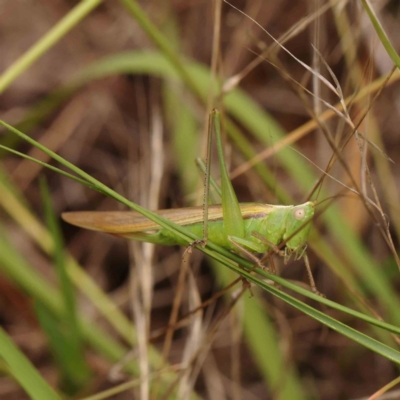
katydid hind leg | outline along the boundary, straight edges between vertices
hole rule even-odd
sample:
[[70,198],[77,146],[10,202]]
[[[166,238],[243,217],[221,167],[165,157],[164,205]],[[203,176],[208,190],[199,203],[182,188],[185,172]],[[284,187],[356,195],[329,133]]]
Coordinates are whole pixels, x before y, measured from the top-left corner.
[[[229,236],[228,238],[231,243],[238,249],[245,254],[261,268],[272,274],[276,275],[276,270],[275,265],[273,261],[273,254],[270,254],[269,258],[264,258],[264,257],[260,259],[251,252],[251,251],[255,249],[250,250],[244,246],[243,242],[247,242],[242,239]],[[265,266],[265,261],[269,260],[270,267]],[[253,245],[255,244],[252,242],[246,241]],[[260,252],[262,251],[257,251]]]
[[237,247],[236,245],[238,244],[249,252],[256,253],[263,253],[265,252],[265,248],[266,247],[261,244],[241,237],[238,237],[231,235],[228,236],[229,241]]
[[208,240],[208,220],[209,196],[211,176],[211,152],[213,137],[214,133],[215,135],[220,168],[222,196],[222,206],[224,222],[224,227],[226,236],[231,235],[244,238],[244,225],[238,201],[229,178],[229,174],[225,163],[221,135],[220,112],[215,109],[210,113],[208,129],[208,135],[207,154],[205,170],[203,205],[203,239],[192,242],[189,246],[192,248],[198,245],[205,247]]
[[224,223],[224,227],[226,236],[233,236],[243,238],[245,235],[244,224],[238,200],[234,191],[225,162],[221,133],[221,129],[220,114],[218,110],[214,109],[212,113],[213,125],[212,127],[215,134],[215,136],[219,161],[221,178],[222,204]]
[[203,206],[203,237],[202,242],[198,243],[202,245],[204,248],[208,239],[208,217],[209,195],[210,184],[211,168],[211,156],[213,128],[213,117],[212,112],[209,117],[208,126],[208,135],[206,163],[206,167],[204,183]]
[[[282,256],[284,255],[284,251],[278,246],[273,243],[257,232],[253,230],[252,235],[252,236],[256,237],[259,240],[263,242],[271,248],[277,255]],[[268,258],[269,258],[269,252],[261,259]]]
[[207,149],[206,159],[205,163],[204,180],[203,208],[203,238],[196,240],[189,244],[187,251],[191,253],[194,247],[199,246],[205,247],[207,243],[208,239],[208,214],[209,200],[210,190],[211,168],[211,154],[212,144],[213,128],[214,120],[212,112],[209,116],[208,126]]
[[[261,263],[260,265],[260,260],[250,252],[243,247],[239,244],[235,242],[233,238],[230,236],[228,236],[228,240],[236,247],[241,251],[247,255],[248,255],[250,259],[254,261],[256,265],[263,269],[264,267]],[[251,297],[255,296],[254,295],[251,288],[251,284],[246,278],[242,277],[241,278],[243,289],[248,289],[250,293]]]
[[233,236],[228,236],[228,239],[231,244],[247,256],[259,267],[265,270],[265,266],[262,264],[260,259],[254,255],[251,251],[252,251],[245,247],[246,246],[241,238],[231,237]]

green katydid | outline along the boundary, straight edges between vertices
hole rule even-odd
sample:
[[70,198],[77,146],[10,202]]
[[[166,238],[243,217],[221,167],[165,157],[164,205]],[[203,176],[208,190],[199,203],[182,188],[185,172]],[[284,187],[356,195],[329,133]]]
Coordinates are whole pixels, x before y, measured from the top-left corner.
[[[234,252],[242,251],[248,254],[259,253],[265,253],[272,250],[278,251],[278,246],[284,243],[286,248],[278,253],[283,256],[286,263],[292,254],[296,259],[303,258],[307,268],[312,291],[318,294],[311,272],[306,251],[307,241],[314,212],[314,202],[310,201],[300,205],[292,206],[271,205],[260,203],[239,203],[234,192],[224,160],[220,128],[220,116],[218,110],[213,110],[210,117],[208,156],[205,190],[205,199],[204,206],[162,210],[155,211],[155,213],[175,223],[183,226],[198,237],[203,237],[203,244],[208,240]],[[84,228],[108,233],[118,236],[139,241],[165,245],[180,245],[185,246],[189,245],[173,233],[151,221],[137,212],[131,211],[92,212],[81,211],[63,213],[62,218],[69,223]],[[222,204],[208,206],[209,171],[211,148],[211,138],[213,130],[215,133],[220,167],[221,179]]]

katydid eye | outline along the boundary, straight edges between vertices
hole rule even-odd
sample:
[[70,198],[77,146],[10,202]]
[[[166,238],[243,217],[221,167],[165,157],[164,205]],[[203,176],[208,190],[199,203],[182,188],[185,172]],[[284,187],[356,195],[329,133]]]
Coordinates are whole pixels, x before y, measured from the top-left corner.
[[305,212],[304,208],[299,208],[294,210],[294,217],[298,220],[303,220],[305,216]]

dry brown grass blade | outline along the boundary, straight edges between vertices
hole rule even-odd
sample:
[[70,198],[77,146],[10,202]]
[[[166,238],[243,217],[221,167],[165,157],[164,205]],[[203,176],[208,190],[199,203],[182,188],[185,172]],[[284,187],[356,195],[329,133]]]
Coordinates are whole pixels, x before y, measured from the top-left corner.
[[[241,71],[230,77],[225,81],[222,89],[222,93],[227,93],[237,87],[241,81],[266,59],[277,51],[284,44],[304,31],[314,21],[321,17],[325,13],[330,10],[334,4],[338,3],[342,0],[335,0],[333,5],[332,4],[326,3],[317,10],[296,22],[290,29],[278,38],[271,47],[263,51],[260,55],[245,66]],[[239,11],[244,15],[248,17],[244,19],[253,23],[254,19],[251,16],[252,14],[248,12],[238,10],[235,6],[231,7]],[[224,2],[232,6],[229,2],[224,0]],[[259,27],[262,24],[258,23]]]
[[[273,156],[282,149],[295,143],[318,127],[318,123],[316,120],[312,119],[286,135],[285,138],[275,143],[273,147],[264,150],[250,160],[242,164],[231,172],[231,178],[233,179],[246,172],[256,164]],[[386,86],[387,86],[400,80],[400,72],[396,70],[393,74],[389,74],[378,79],[364,88],[356,95],[349,96],[345,98],[346,103],[360,101],[370,94],[379,91],[387,79]],[[319,120],[325,122],[329,120],[337,114],[331,110],[327,110],[319,116]],[[342,110],[341,102],[340,102],[333,106],[338,110]]]

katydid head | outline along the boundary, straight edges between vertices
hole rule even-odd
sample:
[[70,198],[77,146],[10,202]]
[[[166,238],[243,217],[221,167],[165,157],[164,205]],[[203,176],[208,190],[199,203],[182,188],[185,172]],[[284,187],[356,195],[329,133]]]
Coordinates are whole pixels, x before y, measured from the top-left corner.
[[283,239],[286,240],[286,251],[288,256],[293,253],[296,253],[298,259],[302,254],[305,248],[311,226],[310,220],[313,218],[314,214],[315,202],[309,201],[305,203],[292,208],[286,218],[285,225],[285,231]]

